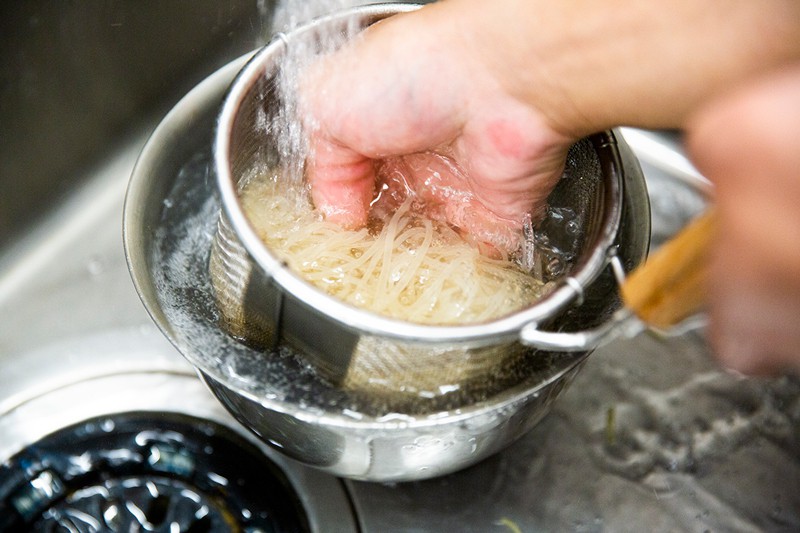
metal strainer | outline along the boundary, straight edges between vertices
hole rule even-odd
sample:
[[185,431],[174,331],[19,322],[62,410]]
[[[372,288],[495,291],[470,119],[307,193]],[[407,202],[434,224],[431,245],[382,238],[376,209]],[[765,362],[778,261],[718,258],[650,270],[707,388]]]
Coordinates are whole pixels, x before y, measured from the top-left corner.
[[[214,149],[215,164],[223,208],[210,256],[211,279],[223,327],[235,337],[252,346],[273,349],[285,344],[301,355],[321,376],[341,387],[389,397],[426,396],[453,393],[479,395],[499,390],[508,382],[513,381],[520,365],[538,351],[521,337],[523,327],[558,331],[591,326],[607,318],[619,305],[614,286],[591,289],[618,250],[622,212],[623,182],[627,169],[621,158],[614,132],[601,133],[576,143],[570,150],[565,173],[548,200],[550,213],[534,232],[539,238],[535,262],[545,279],[555,282],[553,290],[531,306],[496,320],[460,326],[427,326],[391,319],[349,305],[312,286],[287,267],[262,243],[244,214],[239,197],[240,186],[255,168],[274,167],[282,163],[277,148],[280,132],[268,132],[258,125],[282,108],[277,76],[287,50],[299,43],[315,43],[323,31],[342,31],[355,23],[360,29],[392,14],[417,7],[396,5],[372,6],[317,20],[275,41],[257,53],[234,80],[219,116]],[[564,231],[566,223],[579,232]],[[557,263],[566,256],[567,264]]]

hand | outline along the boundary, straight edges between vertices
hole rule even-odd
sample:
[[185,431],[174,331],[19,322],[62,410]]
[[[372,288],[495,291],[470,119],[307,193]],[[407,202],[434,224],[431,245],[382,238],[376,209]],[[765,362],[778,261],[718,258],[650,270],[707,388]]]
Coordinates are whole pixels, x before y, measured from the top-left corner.
[[306,108],[311,114],[311,144],[316,153],[307,166],[314,203],[332,220],[353,228],[365,224],[378,180],[392,184],[376,161],[400,156],[388,163],[423,169],[441,166],[440,177],[426,182],[432,172],[410,173],[406,184],[436,206],[436,211],[466,232],[505,248],[514,247],[510,237],[530,211],[541,204],[560,173],[568,144],[579,137],[622,124],[648,128],[685,127],[688,119],[707,106],[692,122],[690,142],[699,167],[718,183],[721,227],[711,290],[712,339],[723,362],[746,372],[792,363],[797,368],[800,351],[800,217],[797,172],[800,151],[789,144],[800,137],[797,99],[789,104],[792,82],[788,73],[772,86],[758,86],[710,105],[733,85],[800,60],[800,3],[795,0],[706,0],[677,0],[668,9],[650,0],[610,0],[604,3],[534,0],[449,0],[374,25],[356,42],[312,67],[305,84]]
[[376,175],[376,161],[396,156],[415,158],[399,162],[408,171],[405,184],[432,206],[431,213],[500,248],[514,248],[514,236],[527,214],[539,208],[559,176],[568,144],[582,136],[622,124],[644,127],[680,127],[691,111],[735,80],[757,73],[798,54],[800,5],[793,0],[769,0],[769,7],[744,0],[678,1],[668,10],[648,0],[611,0],[611,5],[529,0],[496,0],[490,8],[481,0],[449,0],[377,23],[344,49],[315,65],[305,78],[304,94],[313,155],[306,170],[315,204],[329,219],[351,228],[365,225],[376,188],[386,182],[386,175]]
[[800,67],[794,67],[746,85],[706,107],[690,122],[688,142],[691,154],[699,169],[715,183],[717,210],[721,227],[714,250],[710,291],[711,341],[723,364],[746,373],[770,372],[792,368],[800,371],[800,148]]
[[[306,107],[313,119],[311,141],[314,156],[306,168],[314,202],[327,218],[350,228],[365,225],[376,190],[385,187],[396,194],[407,187],[425,201],[430,215],[444,220],[483,241],[505,250],[516,249],[518,232],[526,216],[542,204],[562,171],[566,151],[573,139],[554,130],[538,110],[510,95],[498,82],[495,75],[452,24],[442,24],[438,5],[417,12],[398,16],[370,28],[345,49],[315,65],[306,78]],[[397,175],[402,174],[405,183],[397,183]]]

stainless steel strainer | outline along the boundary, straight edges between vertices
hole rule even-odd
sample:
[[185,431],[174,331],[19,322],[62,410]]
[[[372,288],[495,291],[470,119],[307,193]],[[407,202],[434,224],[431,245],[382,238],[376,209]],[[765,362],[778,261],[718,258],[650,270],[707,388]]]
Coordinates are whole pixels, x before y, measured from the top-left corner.
[[[554,289],[532,306],[493,321],[459,326],[428,326],[390,319],[347,304],[315,288],[290,269],[262,243],[241,208],[239,187],[255,168],[280,166],[278,131],[266,131],[261,125],[282,108],[278,77],[282,61],[292,46],[313,46],[324,32],[341,32],[355,24],[362,28],[394,13],[411,10],[417,6],[393,5],[365,7],[320,19],[278,39],[257,53],[237,76],[223,104],[216,133],[214,155],[222,208],[210,258],[211,281],[225,330],[249,345],[272,349],[284,344],[294,349],[321,375],[342,388],[389,396],[430,396],[456,391],[473,395],[499,389],[513,377],[522,360],[536,355],[536,346],[529,346],[521,336],[522,328],[558,331],[581,328],[601,322],[619,306],[615,283],[602,282],[602,290],[592,287],[608,266],[609,258],[619,253],[625,173],[639,172],[634,161],[622,159],[614,132],[601,133],[576,143],[570,151],[564,175],[548,200],[552,215],[535,232],[543,237],[535,259],[541,271],[555,282]],[[553,249],[570,258],[569,264],[553,268]],[[558,225],[570,222],[581,231],[576,235],[567,233]]]

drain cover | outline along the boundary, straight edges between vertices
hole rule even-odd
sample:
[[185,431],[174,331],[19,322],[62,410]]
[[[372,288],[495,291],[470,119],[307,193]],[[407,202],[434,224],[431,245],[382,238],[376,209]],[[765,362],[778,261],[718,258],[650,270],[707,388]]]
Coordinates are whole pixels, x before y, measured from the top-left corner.
[[59,430],[25,449],[0,467],[0,531],[83,532],[124,532],[135,531],[177,533],[232,532],[255,533],[309,531],[308,522],[299,499],[281,471],[252,444],[231,430],[215,423],[182,415],[158,413],[127,413],[93,420]]

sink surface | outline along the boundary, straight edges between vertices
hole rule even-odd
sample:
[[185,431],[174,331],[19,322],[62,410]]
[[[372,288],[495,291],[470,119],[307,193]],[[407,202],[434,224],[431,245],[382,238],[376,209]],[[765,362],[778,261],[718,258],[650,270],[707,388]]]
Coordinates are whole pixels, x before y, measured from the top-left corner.
[[[60,46],[84,27],[79,53],[97,54],[103,39],[120,39],[115,57],[96,67],[106,76],[120,77],[103,90],[124,92],[124,71],[114,61],[126,59],[126,53],[158,56],[159,44],[122,46],[136,41],[134,33],[169,29],[180,34],[181,49],[163,57],[156,74],[126,83],[149,96],[117,108],[118,117],[99,119],[108,109],[88,109],[82,119],[65,111],[59,133],[68,137],[71,123],[77,138],[58,148],[70,154],[62,164],[30,155],[42,147],[23,138],[47,127],[36,113],[26,120],[7,103],[0,110],[3,134],[19,135],[16,153],[2,148],[2,183],[11,193],[0,195],[5,216],[18,218],[0,238],[0,448],[2,459],[48,432],[105,410],[126,408],[145,386],[162,392],[142,409],[179,404],[183,389],[198,399],[192,413],[235,425],[214,402],[185,361],[158,333],[136,296],[126,268],[121,241],[122,204],[128,177],[148,134],[178,95],[218,67],[263,41],[270,3],[200,2],[189,19],[156,4],[133,8],[124,3],[103,15],[109,26],[89,36],[98,16],[78,7],[67,13],[35,3],[10,8],[0,33],[11,21],[24,22],[29,34],[12,35],[30,63],[43,55],[42,47]],[[335,525],[315,524],[322,531],[536,531],[541,530],[604,531],[654,530],[665,531],[797,531],[800,525],[800,384],[793,378],[753,379],[726,373],[716,366],[698,329],[668,338],[651,333],[616,341],[596,351],[546,419],[511,448],[471,468],[446,477],[413,483],[384,485],[337,480],[285,461],[280,463],[298,480],[318,475],[306,496],[308,505],[337,506],[343,520]],[[653,206],[653,247],[661,242],[705,206],[701,191],[708,186],[682,155],[678,133],[624,130],[624,135],[644,166]],[[12,69],[22,56],[2,50],[2,75],[23,74],[46,106],[57,106],[56,92],[35,87],[46,67],[33,63]],[[75,383],[102,379],[108,400],[87,411],[68,407]],[[89,91],[98,80],[89,62],[81,85],[77,68],[62,66],[66,88]],[[314,487],[329,483],[345,490],[325,505]],[[58,392],[61,404],[49,404],[47,417],[37,407],[39,399]],[[193,47],[198,27],[213,28],[215,37]],[[32,105],[12,86],[22,110]],[[18,185],[24,174],[37,183],[27,188]],[[131,35],[114,32],[112,24],[121,24]],[[40,33],[41,27],[55,32],[49,41]],[[120,375],[137,375],[134,381],[118,380]],[[44,195],[41,201],[30,199],[35,190]]]

